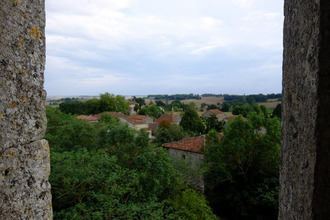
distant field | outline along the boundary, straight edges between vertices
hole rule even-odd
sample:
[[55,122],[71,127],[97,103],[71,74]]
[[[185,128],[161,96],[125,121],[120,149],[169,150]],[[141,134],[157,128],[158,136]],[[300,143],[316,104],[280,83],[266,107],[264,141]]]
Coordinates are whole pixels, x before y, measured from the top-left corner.
[[[189,104],[190,102],[194,102],[200,107],[202,103],[211,104],[215,104],[224,102],[224,98],[222,97],[202,97],[201,100],[192,99],[184,100],[180,101],[185,104]],[[154,104],[155,102],[155,100],[153,99],[145,99],[146,103],[147,104],[148,104],[152,101]],[[168,102],[169,104],[174,100],[169,100]]]
[[[224,98],[222,97],[202,97],[201,100],[192,99],[180,101],[186,104],[189,104],[190,102],[194,102],[200,107],[202,103],[210,104],[214,104],[217,105],[217,103],[222,103],[224,102]],[[265,108],[273,109],[279,104],[282,102],[277,100],[279,99],[268,99],[268,101],[266,102],[262,102],[257,104],[260,105],[264,105],[267,107]],[[144,99],[146,100],[146,104],[148,104],[152,101],[154,104],[156,100],[152,99]],[[174,100],[171,100],[167,102],[170,103]]]
[[277,105],[278,104],[279,104],[282,102],[277,100],[279,99],[268,99],[267,102],[262,102],[257,104],[259,105],[263,105],[267,107],[266,108],[274,109]]
[[195,102],[198,106],[199,107],[200,107],[202,103],[210,104],[214,104],[217,105],[217,103],[222,103],[224,102],[224,98],[222,97],[202,97],[201,100],[192,99],[188,100],[183,100],[182,102],[185,104],[189,104],[191,102]]

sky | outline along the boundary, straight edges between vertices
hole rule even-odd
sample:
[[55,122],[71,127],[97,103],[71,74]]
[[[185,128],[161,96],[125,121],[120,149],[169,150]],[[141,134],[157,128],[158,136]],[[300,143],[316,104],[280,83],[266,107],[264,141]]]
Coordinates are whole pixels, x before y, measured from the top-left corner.
[[120,0],[46,0],[46,53],[45,88],[49,96],[63,96],[96,95],[107,92],[117,95],[178,94],[187,93],[201,94],[206,93],[225,94],[257,94],[280,93],[282,89],[282,58],[283,0]]

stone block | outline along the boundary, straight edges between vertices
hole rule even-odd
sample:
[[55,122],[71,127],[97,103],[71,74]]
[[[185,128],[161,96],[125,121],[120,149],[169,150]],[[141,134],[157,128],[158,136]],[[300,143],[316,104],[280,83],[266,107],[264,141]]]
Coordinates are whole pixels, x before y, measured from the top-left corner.
[[46,127],[45,104],[46,93],[43,89],[45,61],[45,32],[44,34],[45,23],[44,0],[0,0],[0,7],[0,87],[0,153],[19,144],[26,144],[41,139],[44,135]]
[[41,140],[25,145],[19,145],[4,151],[0,156],[0,219],[12,220],[23,219],[34,219],[38,220],[51,219],[52,215],[51,196],[50,186],[48,179],[50,172],[50,159],[48,142],[45,140]]

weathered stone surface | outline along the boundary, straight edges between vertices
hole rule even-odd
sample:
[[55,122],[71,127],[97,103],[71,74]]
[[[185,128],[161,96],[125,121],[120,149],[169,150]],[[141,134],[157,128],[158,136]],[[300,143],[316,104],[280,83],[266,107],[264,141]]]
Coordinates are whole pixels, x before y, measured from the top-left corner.
[[1,38],[0,43],[0,126],[1,133],[0,138],[0,152],[13,147],[18,144],[26,144],[41,139],[44,135],[46,124],[45,109],[44,105],[45,97],[45,93],[43,90],[43,77],[45,61],[45,35],[44,33],[45,23],[44,0],[0,0],[0,34]]
[[0,0],[0,7],[0,219],[52,219],[50,186],[48,178],[50,172],[49,149],[47,141],[41,139],[45,132],[46,127],[45,106],[45,93],[43,89],[43,75],[45,63],[45,21],[44,0]]
[[51,219],[51,202],[50,185],[48,181],[48,177],[50,173],[50,168],[49,147],[46,140],[40,140],[24,146],[19,145],[14,148],[7,149],[2,155],[7,159],[0,162],[0,219],[14,219]]
[[279,219],[330,219],[330,150],[329,146],[330,140],[330,71],[330,40],[330,22],[329,18],[330,10],[330,2],[326,0],[285,0],[284,45],[283,76],[282,130],[282,140],[280,174],[280,196]]

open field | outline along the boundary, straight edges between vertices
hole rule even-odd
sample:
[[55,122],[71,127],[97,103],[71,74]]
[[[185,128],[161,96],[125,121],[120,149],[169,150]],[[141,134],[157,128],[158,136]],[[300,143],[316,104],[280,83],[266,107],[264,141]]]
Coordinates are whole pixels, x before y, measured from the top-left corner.
[[210,104],[214,104],[217,105],[217,103],[222,103],[224,102],[224,98],[222,97],[202,97],[201,100],[192,99],[188,100],[183,100],[182,102],[185,104],[189,104],[191,102],[195,102],[198,106],[199,107],[200,107],[202,103]]
[[[200,107],[202,103],[210,104],[214,104],[217,105],[217,103],[221,103],[225,102],[224,97],[202,97],[201,100],[192,99],[184,100],[180,101],[185,104],[189,104],[190,102],[194,102],[196,103],[198,107]],[[266,102],[261,102],[257,104],[260,105],[264,105],[267,107],[265,108],[273,109],[279,104],[282,102],[277,100],[279,99],[268,99],[268,101]],[[145,98],[147,106],[151,101],[155,104],[155,100],[153,99],[146,99]],[[171,100],[167,102],[170,103],[174,100]]]
[[[194,102],[196,103],[198,107],[200,107],[202,103],[210,104],[214,104],[217,105],[217,103],[221,103],[224,102],[224,98],[222,97],[202,97],[201,100],[194,99],[182,100],[181,102],[185,104],[189,104],[190,102]],[[147,105],[152,101],[154,104],[155,102],[155,100],[153,99],[145,99]],[[171,100],[167,102],[170,104],[173,100]]]
[[281,101],[278,101],[278,99],[268,99],[267,102],[262,102],[258,103],[259,107],[261,105],[267,106],[265,107],[268,108],[274,109],[277,105],[277,104],[281,104]]

